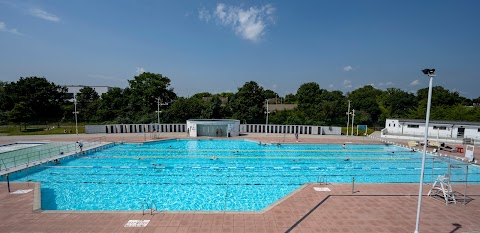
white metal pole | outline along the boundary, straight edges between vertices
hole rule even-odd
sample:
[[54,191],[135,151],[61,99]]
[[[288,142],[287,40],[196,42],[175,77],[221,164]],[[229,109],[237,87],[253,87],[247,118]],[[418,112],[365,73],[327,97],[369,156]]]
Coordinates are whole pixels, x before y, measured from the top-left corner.
[[431,101],[432,89],[433,75],[428,75],[430,76],[429,87],[426,118],[425,127],[424,142],[422,158],[422,162],[420,180],[419,190],[418,205],[417,211],[415,233],[419,233],[419,224],[421,209],[422,196],[424,177],[425,164],[428,133],[429,122],[430,114]]
[[354,119],[355,115],[355,111],[353,108],[352,113],[352,124],[351,128],[352,126],[351,130],[351,134],[353,137],[354,133],[354,130],[353,132],[354,126]]
[[160,111],[159,109],[160,103],[160,98],[157,98],[157,122],[158,126],[160,123],[160,119],[159,115]]
[[348,127],[349,129],[349,125],[350,119],[349,121],[350,113],[350,102],[352,101],[348,100],[348,110],[346,114],[347,114],[347,123],[346,132],[346,136],[348,136],[348,131],[349,133]]
[[268,107],[268,98],[266,101],[266,132],[265,130],[266,134],[267,136],[268,134],[268,116],[269,112]]
[[77,108],[77,100],[75,96],[74,97],[74,109],[75,119],[76,131],[76,135],[78,135],[78,126],[77,113],[78,115]]

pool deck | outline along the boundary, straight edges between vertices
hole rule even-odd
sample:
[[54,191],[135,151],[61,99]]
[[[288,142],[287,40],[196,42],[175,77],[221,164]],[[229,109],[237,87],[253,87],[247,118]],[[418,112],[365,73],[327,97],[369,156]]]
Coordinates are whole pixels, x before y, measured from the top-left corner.
[[[134,212],[85,212],[79,213],[55,211],[34,211],[34,191],[23,194],[8,194],[6,182],[0,182],[0,232],[151,232],[164,233],[168,232],[183,233],[223,232],[230,233],[242,232],[246,233],[265,232],[414,232],[418,198],[418,184],[356,184],[352,195],[352,184],[321,184],[313,183],[304,185],[291,195],[283,199],[267,210],[253,213],[241,212],[158,212],[153,215]],[[423,196],[420,226],[420,232],[480,232],[480,185],[469,185],[467,192],[467,204],[463,204],[464,185],[454,186],[458,203],[446,205],[441,199]],[[300,135],[300,143],[360,143],[379,144],[378,140],[367,137],[324,136]],[[0,137],[0,143],[19,141],[37,141],[41,140],[62,141],[73,141],[100,136],[96,135],[56,135],[17,137]],[[292,135],[275,135],[253,134],[239,137],[266,142],[297,143]],[[143,142],[145,138],[150,141],[149,134],[121,134],[113,135],[105,134],[107,141]],[[35,183],[11,183],[11,191],[30,189],[35,189]],[[128,220],[151,220],[146,227],[124,227]],[[163,139],[184,137],[184,134],[164,134]],[[328,187],[331,191],[315,191],[314,187]],[[423,194],[427,195],[430,185],[424,185]],[[408,140],[389,140],[405,145]],[[480,147],[476,147],[475,156],[479,158]],[[461,156],[461,153],[451,153],[455,156]]]

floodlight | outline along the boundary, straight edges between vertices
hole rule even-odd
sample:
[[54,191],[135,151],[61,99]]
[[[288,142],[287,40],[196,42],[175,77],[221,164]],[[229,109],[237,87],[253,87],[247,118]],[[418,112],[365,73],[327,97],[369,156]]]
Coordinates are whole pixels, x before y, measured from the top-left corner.
[[435,74],[435,69],[425,69],[421,71],[426,75],[431,76],[435,75],[434,72]]

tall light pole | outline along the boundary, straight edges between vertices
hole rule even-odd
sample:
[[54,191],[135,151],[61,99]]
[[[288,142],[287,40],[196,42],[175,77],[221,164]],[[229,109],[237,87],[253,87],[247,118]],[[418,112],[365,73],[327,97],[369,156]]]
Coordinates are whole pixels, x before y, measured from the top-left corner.
[[268,99],[266,99],[266,112],[265,110],[266,118],[266,135],[268,135],[268,114],[270,113],[268,109]]
[[347,118],[347,123],[346,132],[346,136],[348,136],[348,131],[349,133],[348,127],[349,129],[349,125],[350,119],[349,121],[350,113],[350,102],[352,101],[348,100],[348,111],[346,112]]
[[431,102],[433,77],[435,77],[435,69],[425,69],[421,71],[430,78],[429,83],[429,90],[428,95],[427,108],[425,126],[424,144],[423,148],[422,159],[422,163],[420,179],[419,192],[418,203],[416,220],[415,233],[419,233],[419,225],[421,209],[422,195],[424,176],[425,165],[426,153],[427,144],[428,132],[430,113]]
[[160,118],[159,116],[160,112],[160,108],[159,110],[160,106],[160,99],[158,96],[157,101],[157,112],[156,110],[157,116],[157,123],[159,126],[160,122]]
[[353,131],[354,123],[355,111],[353,108],[352,113],[352,123],[351,134],[353,137],[354,133],[354,129]]
[[76,131],[76,135],[78,135],[78,125],[77,116],[78,112],[77,109],[77,105],[76,92],[74,95],[74,110],[73,114],[75,114],[75,119]]
[[[169,104],[165,102],[166,103],[160,103],[160,97],[157,97],[157,111],[155,111],[157,114],[157,123],[159,128],[160,126],[160,118],[159,114],[161,113],[160,108],[161,104],[162,106],[167,105]],[[160,131],[160,128],[157,130]]]

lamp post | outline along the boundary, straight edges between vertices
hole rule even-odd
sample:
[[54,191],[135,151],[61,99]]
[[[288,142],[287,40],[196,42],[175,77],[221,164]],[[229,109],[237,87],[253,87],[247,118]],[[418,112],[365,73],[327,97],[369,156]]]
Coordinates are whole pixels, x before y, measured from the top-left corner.
[[75,114],[75,121],[76,131],[76,135],[78,135],[78,128],[77,113],[78,115],[77,106],[77,100],[75,95],[74,97],[74,110],[73,114]]
[[352,113],[352,123],[351,134],[353,137],[354,133],[354,129],[353,131],[354,123],[355,111],[353,108]]
[[[158,97],[157,100],[157,111],[155,111],[157,114],[157,124],[159,128],[160,126],[160,118],[159,114],[163,111],[160,111],[160,106],[168,105],[168,103],[160,103],[160,97]],[[160,131],[160,128],[157,130]]]
[[424,145],[423,147],[422,160],[419,190],[417,213],[416,220],[415,233],[419,233],[419,225],[421,209],[422,195],[423,184],[424,178],[425,163],[426,153],[427,144],[428,132],[430,113],[431,102],[433,77],[435,77],[435,69],[425,69],[421,71],[426,75],[429,76],[429,90],[428,95],[427,108],[425,126]]
[[268,114],[270,113],[268,109],[268,99],[266,99],[266,112],[265,110],[266,118],[266,128],[265,132],[267,136],[268,134]]
[[349,129],[349,125],[350,119],[349,121],[350,113],[350,105],[351,101],[349,99],[348,102],[348,111],[346,112],[347,118],[347,123],[346,132],[346,136],[348,136],[348,131],[349,133],[348,127]]

